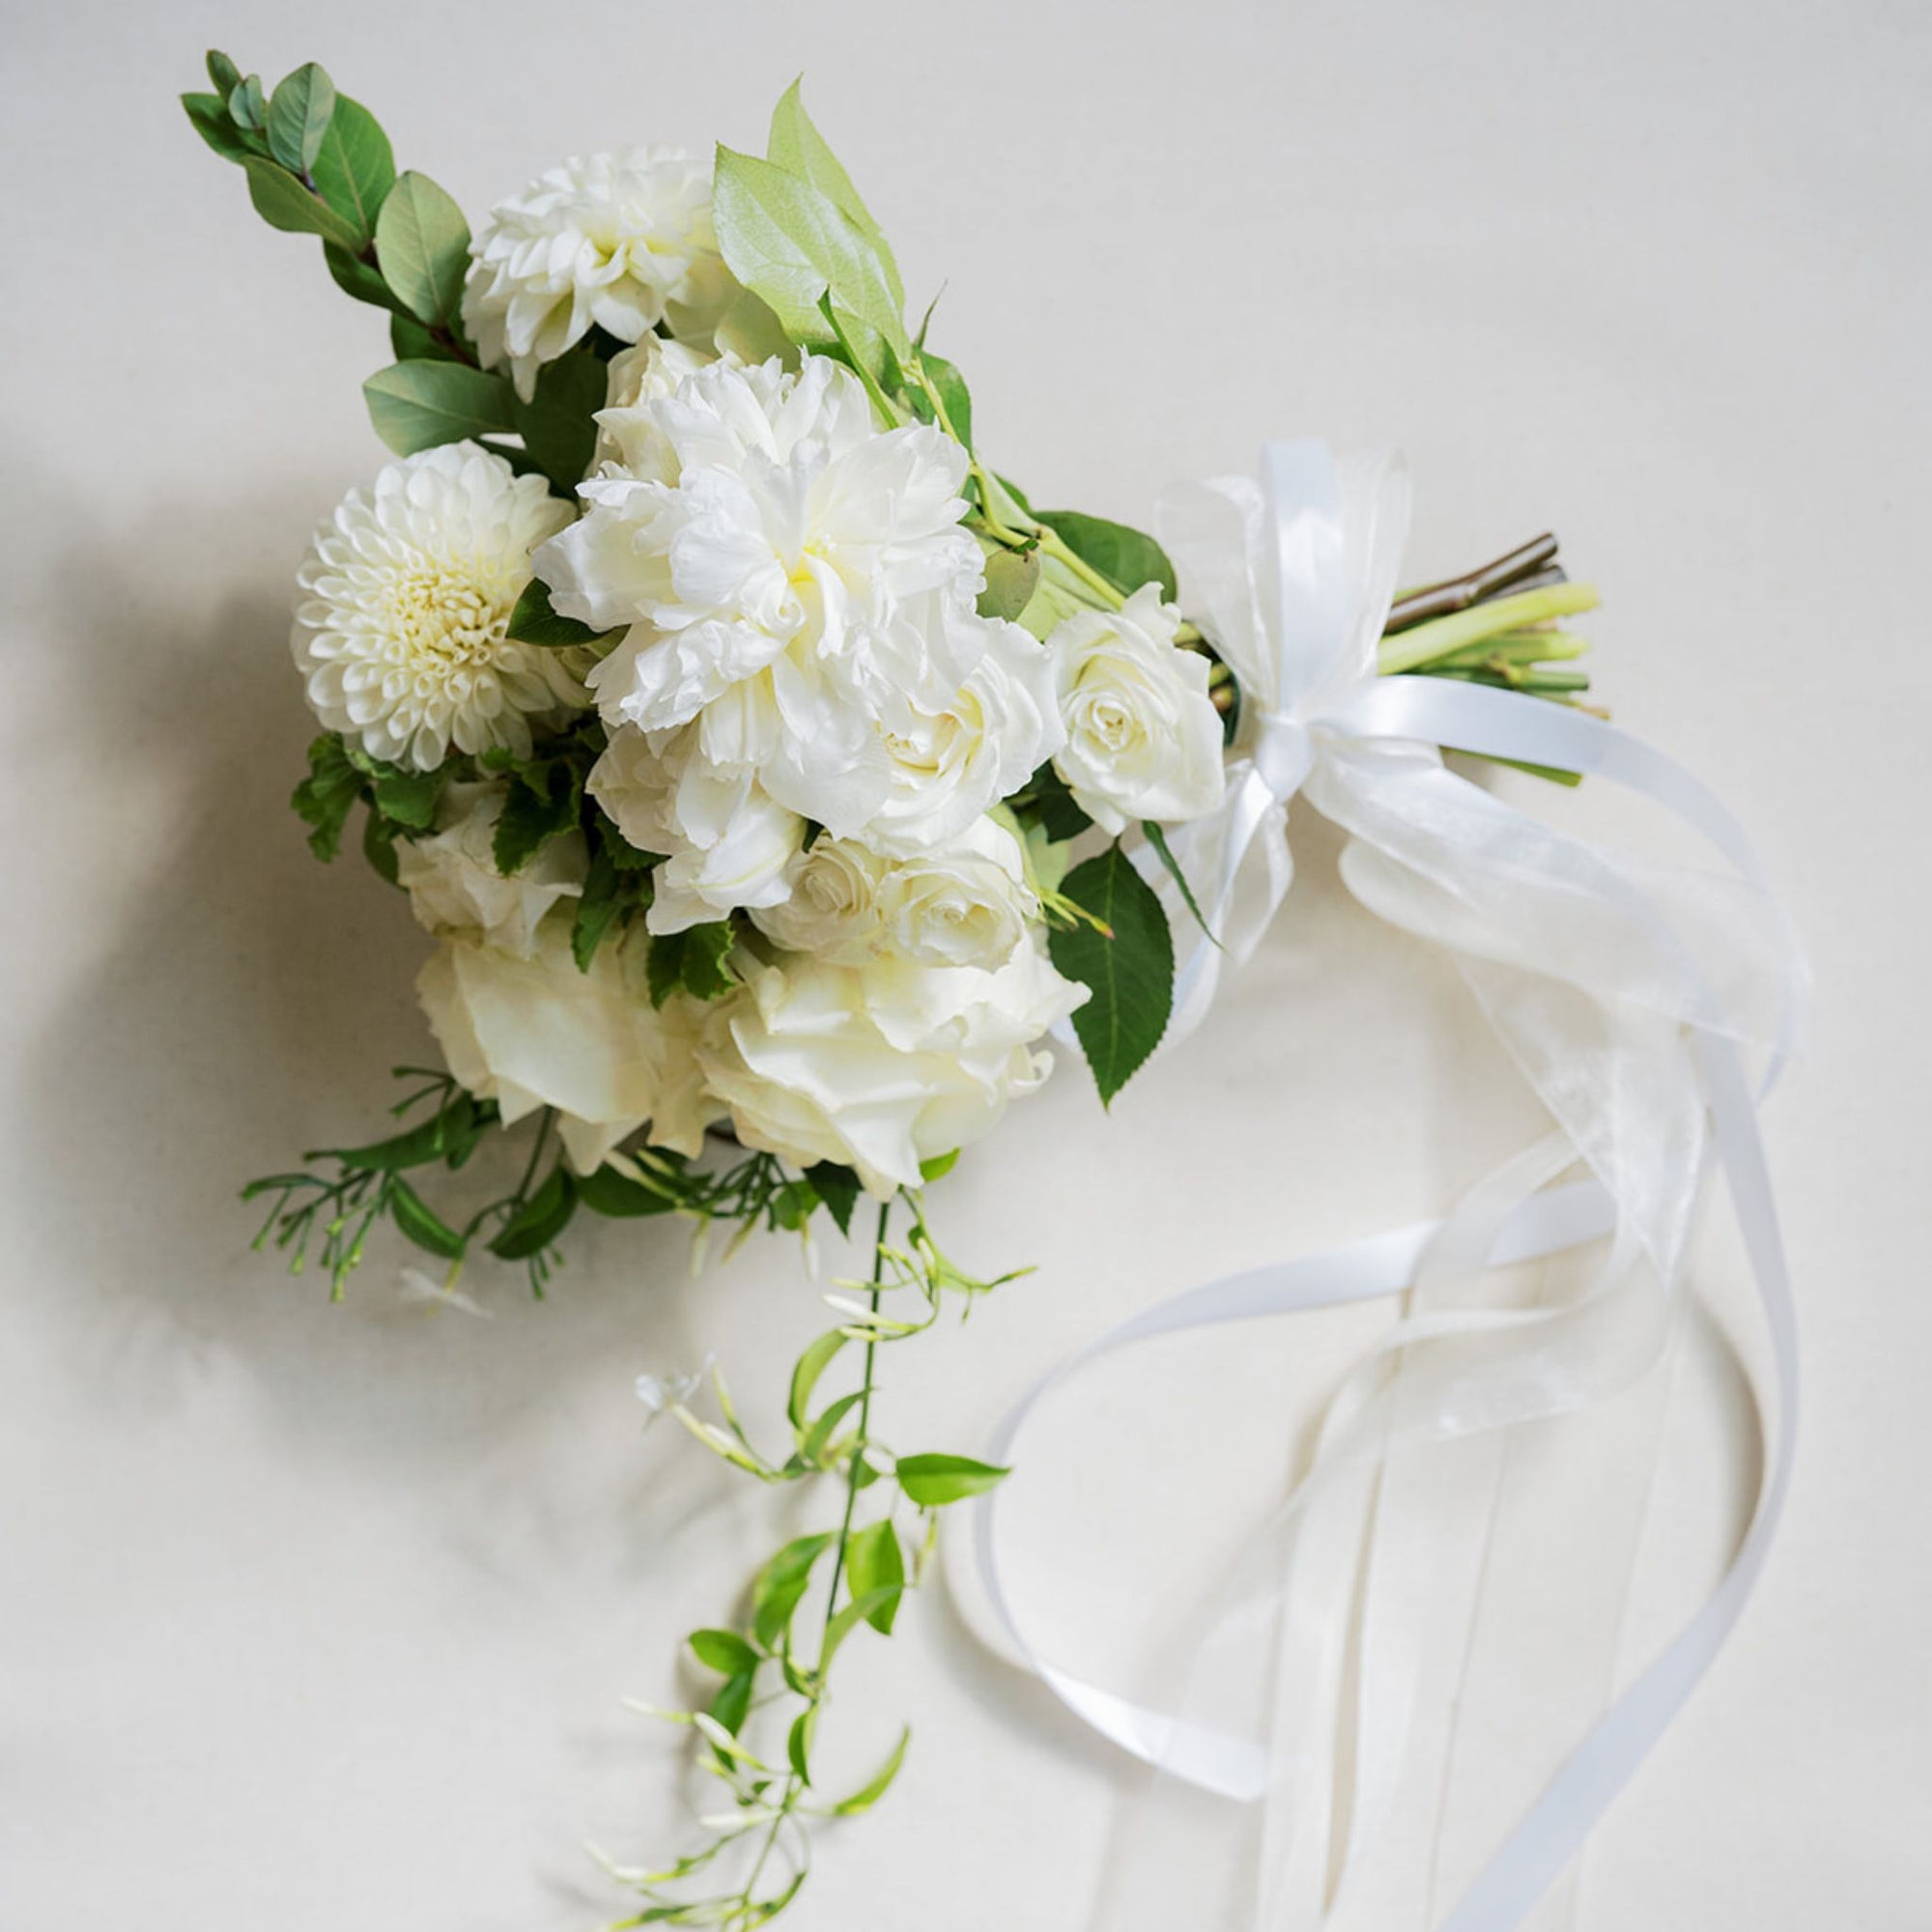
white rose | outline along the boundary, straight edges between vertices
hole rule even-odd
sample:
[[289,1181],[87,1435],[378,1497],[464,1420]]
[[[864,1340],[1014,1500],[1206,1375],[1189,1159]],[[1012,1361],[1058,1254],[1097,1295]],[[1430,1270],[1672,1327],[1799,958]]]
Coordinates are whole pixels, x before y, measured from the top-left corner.
[[835,966],[802,955],[750,971],[748,985],[713,1006],[699,1052],[709,1089],[727,1108],[741,1141],[802,1166],[825,1160],[850,1164],[876,1197],[920,1183],[920,1163],[978,1140],[999,1123],[1009,1098],[1036,1089],[1051,1072],[1051,1055],[1034,1050],[1034,1041],[1085,999],[1086,990],[1062,979],[1029,936],[999,970],[923,967],[890,957],[861,968]]
[[398,883],[409,891],[412,913],[426,930],[440,936],[470,936],[526,960],[534,953],[538,924],[558,900],[581,894],[587,865],[582,834],[574,831],[551,841],[513,876],[505,878],[494,864],[494,837],[508,790],[499,782],[447,784],[440,797],[435,834],[418,839],[399,841],[395,848]]
[[556,916],[543,923],[528,959],[469,940],[445,939],[417,979],[418,996],[452,1075],[472,1094],[497,1101],[506,1125],[546,1105],[557,1109],[563,1145],[578,1172],[591,1172],[621,1142],[648,1122],[652,1141],[691,1155],[699,1151],[709,1117],[694,1054],[696,1019],[677,1008],[694,1004],[676,995],[662,1013],[653,1009],[641,980],[641,949],[607,942],[582,973],[571,955],[569,920]]
[[752,912],[753,922],[780,947],[832,963],[851,965],[863,964],[879,952],[885,930],[880,899],[889,861],[862,844],[822,836],[810,847],[795,854],[787,867],[788,896],[778,904]]
[[1011,831],[983,816],[949,845],[903,859],[886,873],[878,898],[886,951],[925,966],[995,967],[1013,956],[1039,906],[1027,882],[1022,848]]
[[1078,805],[1105,831],[1119,835],[1131,820],[1179,823],[1205,815],[1220,803],[1224,786],[1222,724],[1208,695],[1208,665],[1204,655],[1174,644],[1179,613],[1161,602],[1158,586],[1151,584],[1137,590],[1119,613],[1081,611],[1061,621],[1047,641],[1055,666],[1065,742],[1053,763]]

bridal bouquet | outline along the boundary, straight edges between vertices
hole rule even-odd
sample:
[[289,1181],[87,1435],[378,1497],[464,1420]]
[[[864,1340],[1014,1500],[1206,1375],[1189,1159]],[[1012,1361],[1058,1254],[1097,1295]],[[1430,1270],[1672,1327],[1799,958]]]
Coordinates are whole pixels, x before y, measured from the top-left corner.
[[[787,1441],[754,1441],[719,1378],[639,1390],[720,1456],[764,1485],[827,1484],[822,1526],[774,1551],[742,1608],[686,1640],[710,1688],[681,1722],[724,1793],[695,1850],[621,1876],[642,1898],[628,1922],[753,1927],[781,1913],[806,1878],[809,1819],[866,1811],[893,1782],[906,1736],[858,1789],[825,1789],[814,1750],[835,1662],[853,1640],[888,1634],[932,1552],[935,1514],[1002,1481],[1003,1465],[889,1435],[873,1392],[876,1359],[997,1285],[954,1263],[933,1235],[925,1190],[1055,1068],[1049,1038],[1079,1049],[1104,1101],[1199,1018],[1224,962],[1239,962],[1288,886],[1283,805],[1301,784],[1332,814],[1342,787],[1321,706],[1397,687],[1490,688],[1580,713],[1579,641],[1559,625],[1595,603],[1542,538],[1463,578],[1397,594],[1389,531],[1406,510],[1403,478],[1277,446],[1261,481],[1197,486],[1163,504],[1161,540],[1022,489],[977,440],[970,384],[908,303],[891,245],[792,87],[775,109],[764,155],[645,147],[562,160],[472,225],[430,176],[398,169],[377,119],[308,64],[270,89],[216,52],[186,114],[271,227],[313,238],[339,291],[386,314],[393,358],[363,384],[369,418],[390,459],[327,515],[297,573],[291,655],[319,729],[293,803],[325,862],[351,837],[430,936],[416,988],[444,1065],[409,1074],[398,1131],[254,1182],[271,1242],[343,1291],[384,1223],[439,1266],[414,1292],[462,1301],[459,1276],[478,1257],[520,1265],[541,1295],[580,1214],[805,1231],[818,1214],[871,1240],[869,1276],[827,1294],[834,1320],[792,1371]],[[1518,755],[1471,734],[1392,730],[1404,757],[1438,772],[1448,743],[1573,781],[1583,761]],[[1271,642],[1298,626],[1333,635],[1321,702]],[[509,1131],[524,1139],[492,1199],[453,1173]]]

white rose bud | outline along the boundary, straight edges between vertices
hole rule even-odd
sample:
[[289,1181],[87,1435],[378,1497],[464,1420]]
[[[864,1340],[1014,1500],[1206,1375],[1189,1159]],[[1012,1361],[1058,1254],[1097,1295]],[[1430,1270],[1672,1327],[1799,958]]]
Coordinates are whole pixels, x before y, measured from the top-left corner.
[[436,831],[429,837],[396,843],[397,882],[408,890],[415,918],[426,930],[439,936],[471,936],[525,960],[533,956],[539,922],[560,899],[581,895],[588,862],[582,834],[574,831],[550,841],[512,877],[501,875],[494,861],[494,837],[507,793],[506,783],[447,783],[439,801]]
[[1222,723],[1209,697],[1207,657],[1174,644],[1179,613],[1161,602],[1158,586],[1150,584],[1135,592],[1119,613],[1083,611],[1066,617],[1049,637],[1066,742],[1053,762],[1076,803],[1105,831],[1118,835],[1133,820],[1177,824],[1202,816],[1216,808],[1223,794]]
[[880,898],[888,862],[862,844],[820,836],[810,848],[795,854],[788,867],[790,896],[776,906],[753,910],[752,921],[781,948],[839,964],[859,965],[878,954],[885,934]]
[[899,956],[924,965],[995,968],[1013,955],[1039,905],[1027,884],[1022,849],[1011,832],[983,816],[948,847],[915,856],[891,868],[879,897],[886,948]]

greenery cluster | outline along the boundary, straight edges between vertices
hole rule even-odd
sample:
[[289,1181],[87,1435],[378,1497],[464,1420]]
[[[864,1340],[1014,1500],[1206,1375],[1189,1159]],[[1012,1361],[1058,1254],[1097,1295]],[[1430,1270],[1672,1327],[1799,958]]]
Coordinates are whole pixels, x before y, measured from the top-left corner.
[[[872,1429],[876,1357],[993,1287],[954,1266],[934,1242],[920,1191],[879,1208],[870,1279],[831,1298],[839,1320],[800,1356],[789,1386],[790,1447],[774,1457],[753,1443],[718,1379],[714,1419],[680,1402],[672,1412],[709,1450],[769,1486],[823,1479],[836,1494],[836,1525],[787,1542],[759,1569],[740,1621],[690,1634],[692,1659],[718,1681],[700,1708],[663,1714],[689,1727],[729,1802],[699,1849],[658,1869],[611,1868],[642,1897],[627,1925],[761,1926],[796,1897],[810,1861],[806,1821],[862,1813],[884,1796],[905,1756],[905,1734],[861,1787],[834,1796],[818,1786],[815,1748],[835,1655],[864,1631],[887,1636],[930,1553],[935,1513],[998,1482],[1006,1472],[952,1453],[895,1454]],[[218,51],[206,59],[211,90],[183,97],[187,116],[210,148],[243,170],[252,206],[275,229],[316,237],[336,285],[388,315],[393,360],[363,384],[373,427],[397,454],[472,439],[570,499],[590,464],[614,340],[598,330],[542,371],[530,402],[479,361],[460,315],[470,231],[453,198],[423,173],[396,170],[390,142],[372,114],[308,63],[270,90]],[[744,290],[719,332],[741,355],[833,357],[860,377],[881,424],[932,423],[967,452],[969,526],[986,555],[981,611],[1045,637],[1072,611],[1116,609],[1149,582],[1176,597],[1174,565],[1147,533],[1087,513],[1035,509],[1026,493],[980,459],[967,378],[927,345],[932,311],[911,329],[899,269],[879,226],[792,86],[777,105],[763,156],[718,149],[714,219],[721,252]],[[417,1083],[395,1109],[399,1130],[365,1146],[325,1150],[245,1190],[269,1205],[261,1233],[298,1271],[315,1259],[339,1297],[379,1222],[445,1264],[448,1289],[475,1251],[523,1267],[541,1295],[578,1212],[802,1231],[820,1208],[845,1234],[861,1203],[857,1175],[829,1162],[790,1175],[769,1154],[741,1152],[718,1166],[641,1147],[582,1177],[563,1159],[549,1112],[537,1118],[514,1185],[464,1215],[433,1201],[500,1117],[444,1074],[399,1068]],[[505,876],[573,831],[585,839],[589,871],[571,937],[582,969],[650,905],[656,856],[629,846],[585,796],[585,778],[606,745],[598,718],[586,712],[521,756],[456,754],[428,774],[383,762],[333,733],[317,738],[293,801],[319,859],[334,858],[359,807],[364,857],[394,884],[398,845],[431,831],[450,782],[493,779],[506,787],[493,856]],[[1173,1005],[1176,943],[1160,899],[1118,838],[1068,864],[1092,824],[1048,765],[1007,804],[1035,865],[1055,966],[1091,992],[1073,1021],[1103,1101],[1110,1101],[1159,1043]],[[1571,663],[1583,646],[1551,624],[1595,601],[1579,585],[1515,579],[1492,566],[1454,609],[1390,629],[1381,669],[1483,681],[1575,703],[1588,681]],[[764,943],[742,917],[652,941],[645,955],[648,997],[718,998],[733,985],[732,953]],[[507,621],[510,637],[588,662],[611,640],[554,611],[544,583],[532,582]],[[1195,921],[1207,924],[1158,826],[1141,828]],[[1209,684],[1233,734],[1241,696],[1218,660]],[[856,1351],[857,1382],[821,1404],[823,1377]],[[910,1215],[902,1244],[890,1238],[895,1206]],[[1210,640],[1185,625],[1180,639],[1213,657]]]

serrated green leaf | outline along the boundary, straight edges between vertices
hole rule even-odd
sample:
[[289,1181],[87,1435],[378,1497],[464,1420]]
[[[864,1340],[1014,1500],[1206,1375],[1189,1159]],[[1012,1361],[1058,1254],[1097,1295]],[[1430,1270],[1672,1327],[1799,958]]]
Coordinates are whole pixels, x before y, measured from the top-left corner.
[[421,1199],[411,1185],[398,1176],[388,1182],[391,1216],[400,1232],[414,1244],[442,1259],[454,1260],[465,1253],[465,1238],[440,1219]]
[[841,1350],[847,1338],[838,1330],[833,1330],[816,1337],[799,1358],[792,1371],[787,1406],[787,1416],[795,1430],[804,1430],[811,1393],[826,1368]]
[[691,1633],[686,1640],[696,1659],[707,1667],[728,1677],[754,1670],[759,1662],[759,1654],[744,1637],[735,1632],[720,1629],[700,1629]]
[[772,307],[790,335],[801,342],[825,342],[827,331],[818,304],[828,292],[836,307],[880,334],[900,357],[910,354],[899,299],[877,244],[817,188],[767,161],[720,146],[714,185],[714,221],[722,253],[739,280]]
[[373,242],[380,211],[397,178],[392,149],[384,130],[366,107],[349,97],[339,97],[309,172],[319,194],[340,215],[354,227],[361,244]]
[[683,991],[706,1001],[719,998],[738,982],[727,962],[736,938],[729,922],[716,922],[652,937],[646,960],[647,992],[654,1008],[661,1008],[674,992]]
[[390,886],[400,886],[399,866],[395,849],[400,828],[378,811],[365,812],[362,839],[362,850],[366,863]]
[[337,99],[331,79],[318,64],[309,62],[293,71],[276,86],[267,108],[266,128],[271,154],[283,166],[297,174],[307,174],[317,158]]
[[580,820],[582,773],[576,765],[564,758],[529,762],[519,769],[508,789],[495,830],[492,854],[497,869],[505,878],[512,876],[554,838],[577,828]]
[[309,774],[295,789],[290,802],[298,814],[310,828],[308,842],[314,855],[326,863],[336,857],[348,817],[362,793],[364,777],[350,758],[340,738],[331,732],[316,738],[308,748]]
[[849,1235],[851,1221],[861,1190],[858,1175],[848,1166],[831,1162],[820,1162],[805,1170],[805,1179],[810,1181],[842,1235]]
[[1097,931],[1085,923],[1048,931],[1049,952],[1056,968],[1065,976],[1090,987],[1092,997],[1072,1014],[1072,1022],[1105,1105],[1151,1055],[1165,1030],[1172,1009],[1174,967],[1172,935],[1160,901],[1117,843],[1073,869],[1063,883],[1060,892],[1093,916],[1107,931]]
[[500,1259],[512,1261],[527,1259],[553,1244],[571,1219],[578,1204],[574,1179],[566,1166],[559,1161],[525,1204],[489,1241],[490,1251]]
[[767,158],[775,165],[810,185],[826,197],[875,245],[897,306],[903,307],[903,291],[896,265],[880,228],[857,191],[849,176],[816,128],[802,102],[802,76],[791,84],[775,108],[768,137]]
[[444,767],[423,772],[404,767],[386,766],[377,768],[371,785],[374,805],[384,816],[410,831],[426,831],[434,825],[437,805],[448,775]]
[[533,462],[561,493],[570,497],[590,467],[598,433],[593,413],[605,406],[609,376],[602,358],[584,347],[545,365],[538,374],[532,402],[516,406],[516,426]]
[[800,1537],[786,1544],[762,1567],[753,1585],[753,1634],[758,1644],[769,1650],[778,1642],[810,1583],[810,1573],[815,1562],[834,1540],[830,1532]]
[[376,432],[389,448],[402,455],[448,442],[477,438],[491,431],[512,429],[513,389],[507,380],[458,363],[419,360],[400,362],[379,372],[363,384],[364,395]]
[[867,1811],[882,1798],[895,1780],[903,1763],[909,1744],[910,1727],[903,1729],[896,1745],[877,1773],[867,1782],[833,1807],[834,1814],[839,1816],[855,1816]]
[[890,1519],[882,1519],[855,1532],[848,1542],[845,1562],[846,1579],[855,1599],[878,1599],[867,1618],[882,1634],[891,1634],[902,1595],[906,1572],[896,1529]]
[[360,247],[360,239],[351,224],[275,161],[251,153],[242,157],[253,205],[268,224],[285,232],[313,234],[353,253]]
[[469,229],[457,204],[436,182],[412,169],[398,176],[383,201],[375,225],[375,249],[384,277],[411,312],[427,324],[452,324],[457,316],[469,258]]
[[619,929],[634,914],[648,905],[652,894],[647,874],[620,867],[613,856],[613,840],[607,836],[594,842],[582,890],[579,895],[572,928],[572,952],[580,971],[587,972],[600,947],[614,929]]
[[987,1464],[974,1459],[945,1454],[924,1454],[900,1458],[895,1467],[899,1485],[909,1499],[922,1507],[938,1507],[988,1491],[1010,1472],[1005,1467]]
[[1036,512],[1038,521],[1047,524],[1076,554],[1128,595],[1148,582],[1158,583],[1164,599],[1172,603],[1179,594],[1174,565],[1154,537],[1111,521],[1072,511]]

